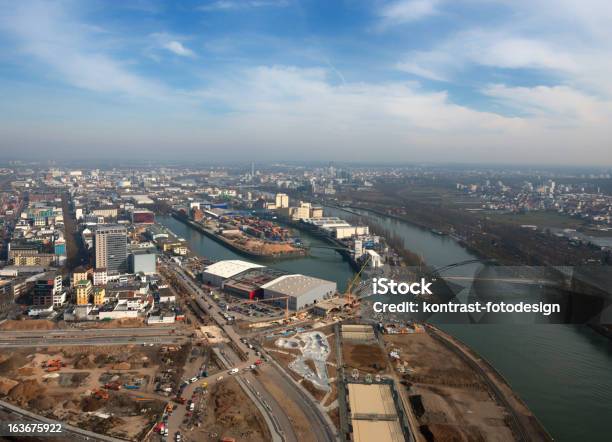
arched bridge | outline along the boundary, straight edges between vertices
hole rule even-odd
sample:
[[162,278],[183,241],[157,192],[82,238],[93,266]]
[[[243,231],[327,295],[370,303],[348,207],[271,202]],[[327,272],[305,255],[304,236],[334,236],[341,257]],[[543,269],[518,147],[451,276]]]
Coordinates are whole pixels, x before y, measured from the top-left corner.
[[441,267],[432,270],[428,273],[432,276],[435,276],[448,270],[454,268],[475,263],[492,264],[496,263],[496,261],[489,259],[469,259],[471,260],[466,260],[458,262]]

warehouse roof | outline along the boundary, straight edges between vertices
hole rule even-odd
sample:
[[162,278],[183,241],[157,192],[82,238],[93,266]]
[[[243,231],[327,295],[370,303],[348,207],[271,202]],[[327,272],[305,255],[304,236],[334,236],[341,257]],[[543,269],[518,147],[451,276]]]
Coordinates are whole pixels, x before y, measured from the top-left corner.
[[261,265],[240,260],[223,260],[215,263],[205,268],[205,272],[209,274],[215,275],[224,278],[229,278],[250,269],[259,268],[263,267]]
[[281,276],[261,286],[264,289],[268,289],[289,296],[299,296],[304,294],[319,286],[324,285],[333,284],[335,287],[335,282],[299,274],[293,274]]

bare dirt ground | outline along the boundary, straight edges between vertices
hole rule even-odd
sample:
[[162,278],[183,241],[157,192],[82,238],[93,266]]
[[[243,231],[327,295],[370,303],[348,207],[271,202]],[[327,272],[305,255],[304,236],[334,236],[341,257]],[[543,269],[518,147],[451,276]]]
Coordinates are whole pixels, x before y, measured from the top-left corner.
[[360,373],[367,373],[376,374],[383,373],[387,370],[388,362],[386,356],[378,345],[344,341],[342,347],[343,361],[349,374],[352,369],[358,369]]
[[90,329],[125,328],[129,328],[144,327],[145,323],[143,318],[123,318],[121,319],[116,319],[105,321],[94,322],[86,323],[88,322],[81,323],[80,328],[86,329]]
[[233,377],[223,382],[213,385],[208,392],[204,409],[205,413],[201,421],[201,426],[184,435],[187,441],[218,440],[224,437],[231,437],[239,441],[245,441],[262,442],[270,440],[270,435],[264,420],[250,400],[246,396],[237,382]]
[[8,320],[0,324],[0,330],[9,331],[19,331],[42,330],[51,330],[55,329],[60,328],[62,324],[47,320]]
[[[0,397],[14,404],[39,414],[100,433],[138,441],[153,423],[165,405],[165,401],[153,394],[141,395],[152,390],[152,382],[159,368],[159,348],[132,346],[119,347],[115,346],[77,346],[64,348],[3,350],[0,356]],[[108,397],[96,396],[95,392],[103,389],[103,385],[113,379],[120,384],[139,385],[139,390],[130,391],[123,389],[116,391],[104,390]],[[57,371],[50,371],[44,368],[44,364],[52,360],[61,360],[61,368]]]
[[406,368],[407,373],[400,375],[405,386],[399,388],[405,400],[409,404],[420,426],[420,431],[425,440],[446,441],[513,441],[515,437],[507,423],[508,413],[493,399],[480,375],[459,357],[438,342],[427,333],[406,335],[385,335],[384,339],[387,351],[399,350],[400,360],[392,363],[395,368],[402,366]]

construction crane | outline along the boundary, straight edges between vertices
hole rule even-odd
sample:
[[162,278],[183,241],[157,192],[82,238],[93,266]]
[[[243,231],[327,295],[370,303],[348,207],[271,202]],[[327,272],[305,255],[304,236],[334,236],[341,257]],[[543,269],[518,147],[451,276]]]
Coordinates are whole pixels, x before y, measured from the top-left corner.
[[353,304],[354,300],[352,293],[353,288],[359,279],[364,269],[366,268],[370,261],[371,257],[369,254],[367,258],[358,272],[353,278],[349,280],[345,294],[345,299],[348,304],[351,305]]
[[287,320],[288,322],[289,316],[289,311],[288,302],[290,297],[288,296],[281,296],[283,297],[278,297],[263,299],[256,299],[240,302],[240,305],[247,304],[251,304],[261,302],[266,302],[278,300],[285,300],[286,305],[285,308],[285,320]]

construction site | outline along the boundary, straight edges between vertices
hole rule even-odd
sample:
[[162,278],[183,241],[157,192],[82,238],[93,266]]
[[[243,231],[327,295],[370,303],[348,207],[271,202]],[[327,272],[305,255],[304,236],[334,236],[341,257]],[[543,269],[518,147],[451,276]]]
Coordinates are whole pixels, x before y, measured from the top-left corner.
[[4,350],[0,356],[0,399],[43,416],[98,433],[128,440],[141,440],[163,412],[166,402],[162,393],[157,390],[159,377],[169,373],[168,384],[173,386],[180,380],[182,371],[190,346],[177,347],[155,346],[79,346]]
[[425,440],[549,440],[549,437],[531,413],[500,375],[495,372],[488,364],[463,345],[437,329],[428,326],[422,332],[389,334],[381,335],[385,350],[389,356],[391,370],[402,386],[399,390],[405,404],[409,404],[414,423],[413,427],[419,429],[419,437]]

